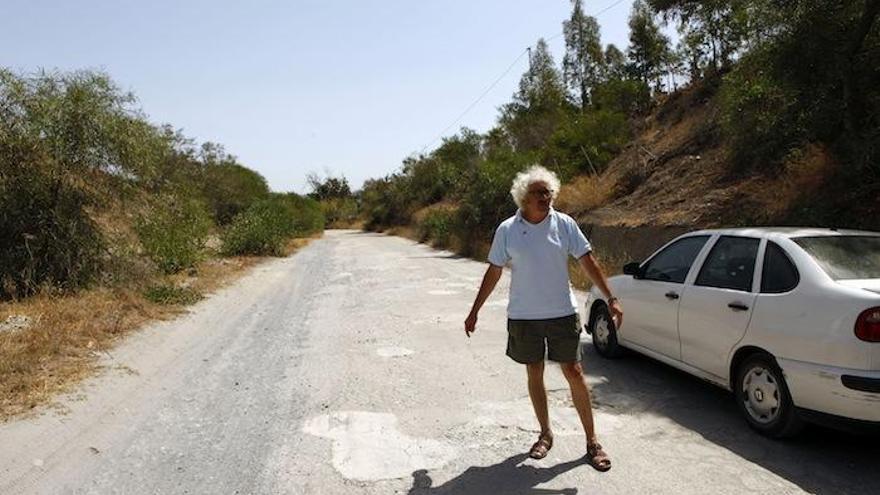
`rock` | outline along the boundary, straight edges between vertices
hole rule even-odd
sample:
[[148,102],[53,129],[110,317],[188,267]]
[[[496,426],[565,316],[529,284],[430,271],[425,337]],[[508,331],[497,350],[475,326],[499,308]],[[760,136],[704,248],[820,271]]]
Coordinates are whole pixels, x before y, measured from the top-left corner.
[[25,315],[9,315],[4,322],[0,323],[0,333],[7,332],[14,332],[29,328],[31,324],[31,318]]

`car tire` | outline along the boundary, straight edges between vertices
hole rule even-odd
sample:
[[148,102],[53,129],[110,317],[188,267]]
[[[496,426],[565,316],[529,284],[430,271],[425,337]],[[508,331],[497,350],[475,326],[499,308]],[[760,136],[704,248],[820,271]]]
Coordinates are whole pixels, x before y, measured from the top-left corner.
[[784,438],[796,435],[803,428],[804,423],[798,415],[791,397],[781,369],[771,355],[764,353],[757,353],[748,357],[738,366],[733,390],[737,405],[750,427],[763,435],[773,438]]
[[590,320],[589,329],[592,339],[593,345],[599,355],[606,358],[615,358],[621,356],[623,352],[622,347],[618,344],[617,332],[607,307],[602,303],[593,309]]

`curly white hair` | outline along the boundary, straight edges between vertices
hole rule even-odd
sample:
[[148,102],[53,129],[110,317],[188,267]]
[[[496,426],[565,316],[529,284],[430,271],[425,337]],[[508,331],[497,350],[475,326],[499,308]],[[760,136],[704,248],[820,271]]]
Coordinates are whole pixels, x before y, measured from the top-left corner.
[[529,185],[538,182],[542,182],[546,183],[551,193],[551,202],[556,199],[560,188],[560,181],[555,173],[539,165],[533,165],[526,170],[517,174],[513,181],[510,193],[517,206],[521,208],[527,193]]

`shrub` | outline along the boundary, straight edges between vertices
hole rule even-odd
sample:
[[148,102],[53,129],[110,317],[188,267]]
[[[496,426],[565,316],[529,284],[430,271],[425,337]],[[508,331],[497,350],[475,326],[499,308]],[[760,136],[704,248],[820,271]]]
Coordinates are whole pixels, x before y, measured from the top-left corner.
[[300,237],[314,234],[323,231],[326,223],[326,218],[323,212],[321,205],[318,201],[308,197],[302,196],[292,193],[288,193],[282,196],[286,202],[293,208],[294,214],[293,226],[290,235]]
[[204,165],[202,192],[209,204],[215,221],[219,225],[228,225],[235,216],[260,199],[265,199],[269,194],[269,189],[265,180],[260,174],[235,162],[233,157],[223,155],[221,161],[214,163],[210,160]]
[[323,217],[319,205],[316,201],[293,194],[274,194],[269,198],[256,203],[235,218],[222,235],[223,254],[230,255],[250,254],[255,255],[272,255],[279,256],[283,254],[284,242],[290,237],[307,235],[319,231],[323,228]]
[[468,251],[487,239],[491,240],[494,230],[501,221],[514,213],[516,207],[509,192],[515,175],[535,162],[529,154],[517,154],[510,151],[500,151],[480,163],[472,178],[469,187],[458,211],[458,224],[466,255],[473,254]]
[[164,273],[174,273],[193,266],[200,258],[201,252],[212,226],[211,219],[204,205],[196,200],[168,196],[154,206],[148,215],[142,216],[136,224],[136,231],[147,254]]
[[457,216],[456,210],[445,208],[436,208],[427,212],[422,220],[419,224],[419,236],[423,242],[430,240],[436,245],[440,247],[446,247],[450,245],[451,237],[456,226]]
[[351,196],[346,198],[329,198],[320,201],[321,210],[328,225],[332,227],[345,227],[357,220],[359,212],[357,201]]
[[748,169],[755,166],[778,165],[789,152],[798,147],[807,136],[804,118],[796,89],[771,76],[755,61],[749,59],[739,65],[726,77],[721,91],[722,127],[732,146],[734,165],[740,169]]
[[42,285],[53,285],[62,289],[71,289],[88,284],[99,271],[104,242],[96,226],[84,210],[89,201],[88,196],[68,181],[45,172],[39,164],[9,163],[16,160],[0,146],[0,250],[0,295],[4,298],[24,297],[33,293]]
[[88,284],[100,271],[105,244],[100,232],[88,213],[107,193],[107,184],[127,163],[121,150],[134,120],[130,109],[131,97],[120,93],[105,75],[85,72],[63,75],[41,73],[33,77],[20,77],[0,68],[0,233],[0,298],[28,296],[45,284],[67,290]]
[[165,305],[188,305],[193,304],[198,301],[203,297],[199,292],[191,288],[165,284],[150,286],[144,293],[145,297],[152,302]]

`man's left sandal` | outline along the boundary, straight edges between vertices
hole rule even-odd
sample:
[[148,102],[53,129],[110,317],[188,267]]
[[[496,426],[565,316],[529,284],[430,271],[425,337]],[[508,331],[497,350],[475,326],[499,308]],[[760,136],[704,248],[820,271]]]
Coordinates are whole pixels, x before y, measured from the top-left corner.
[[611,467],[611,461],[607,454],[602,450],[602,446],[598,443],[587,444],[587,455],[589,463],[597,470],[603,472],[608,471]]

